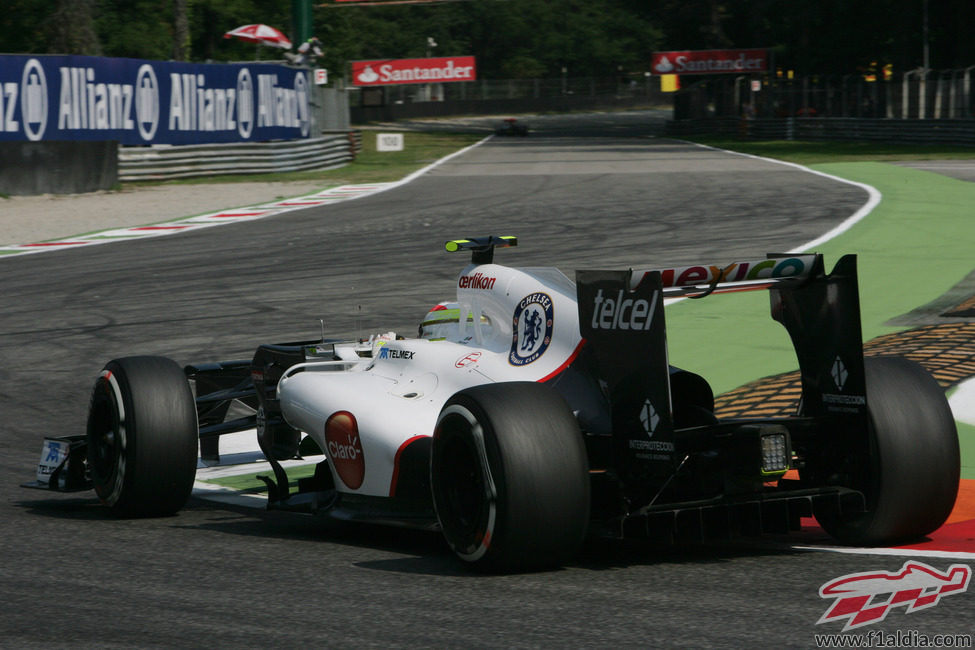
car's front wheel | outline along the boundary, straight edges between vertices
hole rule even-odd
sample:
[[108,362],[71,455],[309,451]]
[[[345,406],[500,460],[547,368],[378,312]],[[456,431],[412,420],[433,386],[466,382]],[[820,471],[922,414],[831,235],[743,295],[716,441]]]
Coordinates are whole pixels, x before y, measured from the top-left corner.
[[457,393],[443,406],[434,434],[431,459],[431,481],[434,504],[443,533],[457,556],[479,569],[502,572],[532,570],[560,566],[569,560],[578,550],[585,537],[589,518],[590,492],[587,455],[579,427],[564,400],[548,386],[527,382],[480,385]]
[[98,498],[119,515],[134,517],[171,515],[185,505],[194,484],[198,446],[198,425],[193,395],[183,370],[173,361],[164,357],[141,356],[116,359],[107,363],[92,389],[87,427],[88,463],[93,484]]

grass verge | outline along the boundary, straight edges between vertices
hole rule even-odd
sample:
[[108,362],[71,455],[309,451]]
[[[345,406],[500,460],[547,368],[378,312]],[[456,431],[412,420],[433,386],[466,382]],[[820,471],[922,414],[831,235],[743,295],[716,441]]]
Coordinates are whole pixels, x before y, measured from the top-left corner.
[[[884,197],[874,211],[848,231],[815,249],[825,256],[828,269],[845,253],[858,254],[862,323],[864,340],[902,329],[888,326],[884,323],[942,295],[972,270],[971,250],[975,249],[975,234],[967,208],[975,203],[975,184],[917,170],[878,163],[840,162],[827,165],[814,165],[812,169],[871,185],[880,191]],[[705,301],[684,301],[668,309],[668,341],[673,363],[695,371],[699,366],[719,394],[755,379],[797,368],[793,347],[783,327],[770,318],[767,292],[715,296]]]
[[961,456],[961,477],[964,479],[975,479],[975,426],[961,422],[956,422],[958,429],[958,433]]
[[709,137],[694,137],[687,140],[714,147],[806,165],[843,162],[883,162],[916,160],[975,159],[975,147],[939,145],[919,145],[855,142],[784,141],[756,141]]
[[[884,196],[874,211],[845,233],[815,248],[825,256],[828,269],[844,253],[858,254],[863,341],[903,328],[887,326],[885,322],[939,297],[971,271],[975,237],[970,206],[975,205],[975,184],[928,172],[884,164],[884,160],[956,159],[975,158],[975,149],[893,146],[852,143],[746,142],[698,139],[702,144],[807,165],[811,169],[875,187]],[[769,317],[769,301],[765,291],[676,304],[667,311],[670,359],[675,364],[704,374],[718,394],[759,378],[796,369],[795,352],[784,328]],[[975,426],[958,422],[963,478],[975,479]]]
[[[204,482],[213,484],[237,491],[250,494],[261,494],[267,491],[266,485],[257,476],[262,475],[273,478],[273,472],[269,465],[266,470],[259,472],[214,478],[202,479]],[[313,476],[316,468],[315,464],[302,465],[304,466],[291,467],[286,470],[288,476],[290,489],[296,490],[298,486],[298,479]]]

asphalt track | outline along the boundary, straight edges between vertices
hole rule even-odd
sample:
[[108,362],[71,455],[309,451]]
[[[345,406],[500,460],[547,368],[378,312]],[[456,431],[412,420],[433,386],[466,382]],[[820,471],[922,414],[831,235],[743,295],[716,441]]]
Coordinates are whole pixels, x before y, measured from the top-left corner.
[[[383,528],[338,526],[317,519],[227,507],[195,500],[175,518],[114,520],[87,495],[52,495],[16,487],[31,478],[42,436],[82,432],[89,385],[106,359],[127,354],[166,354],[182,362],[248,357],[256,343],[317,336],[321,317],[330,333],[342,336],[391,329],[411,333],[429,305],[449,296],[461,260],[442,252],[444,239],[483,233],[517,234],[521,247],[499,252],[499,261],[517,265],[554,264],[562,268],[645,266],[723,260],[793,248],[840,223],[866,200],[863,190],[790,168],[649,137],[655,126],[622,114],[583,123],[542,123],[531,138],[490,141],[404,187],[359,200],[257,221],[164,237],[0,260],[0,397],[4,407],[0,492],[3,496],[0,647],[296,646],[353,647],[813,647],[815,633],[839,632],[837,624],[815,625],[831,603],[819,597],[819,585],[850,572],[899,569],[904,558],[800,551],[749,545],[668,549],[635,543],[593,542],[573,565],[554,572],[512,576],[474,576],[456,563],[438,536]],[[973,632],[971,594],[960,594],[913,615],[896,610],[871,629],[936,634]],[[943,571],[951,560],[924,560]]]

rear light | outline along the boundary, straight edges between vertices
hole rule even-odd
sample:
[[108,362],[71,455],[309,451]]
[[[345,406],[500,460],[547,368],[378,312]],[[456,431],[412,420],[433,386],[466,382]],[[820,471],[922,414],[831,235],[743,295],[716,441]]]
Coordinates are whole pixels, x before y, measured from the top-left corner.
[[762,475],[767,477],[774,476],[781,476],[790,468],[791,460],[791,453],[788,434],[783,432],[778,432],[761,435]]

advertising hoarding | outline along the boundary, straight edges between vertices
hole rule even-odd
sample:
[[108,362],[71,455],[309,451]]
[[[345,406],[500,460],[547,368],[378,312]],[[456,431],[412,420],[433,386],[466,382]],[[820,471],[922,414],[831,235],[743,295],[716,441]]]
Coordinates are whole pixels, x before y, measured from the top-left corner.
[[198,64],[84,56],[0,55],[0,141],[85,140],[117,140],[125,145],[213,143],[305,138],[310,136],[309,81],[307,71],[275,64]]
[[731,73],[735,74],[767,72],[769,68],[767,49],[731,49],[729,50],[702,50],[654,52],[651,56],[651,70],[653,74],[661,75],[668,74],[714,74]]
[[474,56],[455,56],[409,59],[397,59],[356,61],[352,62],[352,79],[355,86],[363,87],[406,84],[419,84],[476,81],[476,64]]

